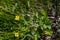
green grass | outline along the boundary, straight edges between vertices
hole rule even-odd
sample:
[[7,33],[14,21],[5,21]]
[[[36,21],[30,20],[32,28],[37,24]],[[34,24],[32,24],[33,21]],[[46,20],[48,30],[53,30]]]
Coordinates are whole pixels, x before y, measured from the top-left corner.
[[[52,20],[48,19],[48,11],[47,10],[49,9],[50,5],[51,5],[50,0],[40,0],[36,1],[32,0],[28,1],[29,0],[0,0],[0,34],[1,32],[0,36],[0,40],[28,40],[26,39],[31,40],[37,40],[41,37],[43,37],[46,32],[46,35],[50,35],[51,37],[52,33],[51,27],[52,23]],[[16,15],[17,16],[20,17],[18,19],[20,20],[15,20]],[[19,37],[15,37],[15,33],[18,33]]]

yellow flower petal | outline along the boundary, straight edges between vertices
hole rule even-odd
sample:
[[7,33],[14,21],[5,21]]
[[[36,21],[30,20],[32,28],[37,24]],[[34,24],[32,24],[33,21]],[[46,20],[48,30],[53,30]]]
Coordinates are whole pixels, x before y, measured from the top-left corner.
[[15,34],[15,37],[19,37],[19,33],[17,31]]
[[15,16],[15,20],[19,20],[19,16]]

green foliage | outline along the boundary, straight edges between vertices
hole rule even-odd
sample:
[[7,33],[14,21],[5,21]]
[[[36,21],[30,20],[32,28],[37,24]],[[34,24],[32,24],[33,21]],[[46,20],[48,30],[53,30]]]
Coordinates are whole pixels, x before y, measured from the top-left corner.
[[[51,36],[52,32],[51,29],[52,21],[48,19],[48,14],[47,10],[50,6],[50,0],[41,0],[37,1],[31,0],[0,0],[0,34],[1,32],[0,36],[0,40],[28,40],[26,39],[31,40],[38,40],[38,38],[39,38],[45,34],[44,32],[46,32],[46,34]],[[18,32],[19,33],[19,37],[15,37],[15,34],[13,33]],[[19,17],[19,20],[15,20],[16,15],[17,16]],[[46,4],[46,5],[45,6],[45,4]],[[46,8],[47,8],[47,9],[46,10]],[[42,30],[44,31],[41,31]]]

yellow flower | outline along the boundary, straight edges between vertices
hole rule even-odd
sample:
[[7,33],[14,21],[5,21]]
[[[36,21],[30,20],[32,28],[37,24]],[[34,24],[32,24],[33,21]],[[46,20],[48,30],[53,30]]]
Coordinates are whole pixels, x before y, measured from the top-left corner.
[[15,37],[19,37],[19,33],[17,31],[15,34]]
[[15,20],[19,20],[19,16],[15,16]]

